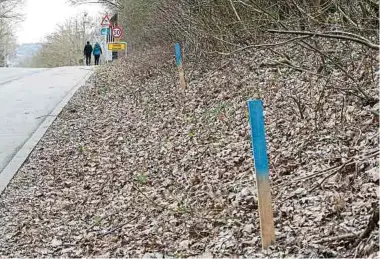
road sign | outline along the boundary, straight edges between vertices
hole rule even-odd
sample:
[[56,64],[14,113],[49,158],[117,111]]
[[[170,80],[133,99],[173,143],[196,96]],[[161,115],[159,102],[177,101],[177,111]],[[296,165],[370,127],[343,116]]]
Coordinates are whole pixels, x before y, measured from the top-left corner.
[[115,38],[120,38],[122,36],[123,32],[123,30],[117,25],[115,25],[112,29],[112,36]]
[[118,43],[113,42],[109,42],[108,45],[108,50],[113,51],[122,51],[126,50],[127,45],[126,42],[116,42]]
[[108,28],[102,28],[101,31],[101,35],[109,35],[110,31],[110,29]]
[[109,26],[110,24],[110,19],[108,15],[105,15],[103,19],[102,20],[101,25],[104,26]]

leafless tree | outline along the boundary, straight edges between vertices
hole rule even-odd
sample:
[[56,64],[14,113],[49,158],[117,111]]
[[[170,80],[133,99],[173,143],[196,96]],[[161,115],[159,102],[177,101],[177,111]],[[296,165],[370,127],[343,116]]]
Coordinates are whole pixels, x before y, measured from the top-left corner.
[[95,39],[95,21],[92,17],[87,17],[87,28],[85,33],[82,26],[84,17],[82,15],[78,15],[78,17],[71,18],[62,24],[58,25],[56,31],[46,37],[46,41],[42,46],[41,50],[30,60],[28,62],[28,66],[35,67],[47,67],[68,66],[81,65],[83,57],[84,40],[88,40]]
[[22,13],[23,7],[25,2],[22,0],[0,0],[0,19],[7,19],[18,20],[22,19]]
[[118,10],[123,9],[124,5],[123,4],[123,0],[69,0],[67,1],[73,5],[92,4],[102,4],[109,7],[113,9],[117,9]]
[[[145,48],[148,45],[159,45],[170,46],[175,41],[183,42],[187,51],[205,54],[215,54],[229,55],[244,51],[265,48],[280,60],[275,64],[306,73],[311,73],[326,77],[331,70],[338,71],[347,77],[349,87],[344,88],[347,94],[355,95],[366,103],[374,103],[378,99],[367,92],[366,85],[375,83],[369,81],[374,75],[357,75],[349,70],[357,61],[348,58],[352,52],[359,53],[363,58],[362,66],[368,66],[365,71],[373,71],[372,64],[377,62],[373,59],[380,48],[378,28],[379,24],[379,2],[374,0],[315,0],[311,1],[297,0],[284,1],[278,0],[270,1],[256,0],[136,0],[70,0],[74,4],[95,3],[103,3],[118,12],[120,22],[126,30],[127,41],[134,46]],[[275,49],[285,45],[294,45],[311,54],[321,62],[315,67],[309,67],[305,64],[299,64],[290,56],[286,53],[280,53]],[[333,85],[338,83],[330,79],[329,84]],[[331,48],[339,48],[332,52]]]

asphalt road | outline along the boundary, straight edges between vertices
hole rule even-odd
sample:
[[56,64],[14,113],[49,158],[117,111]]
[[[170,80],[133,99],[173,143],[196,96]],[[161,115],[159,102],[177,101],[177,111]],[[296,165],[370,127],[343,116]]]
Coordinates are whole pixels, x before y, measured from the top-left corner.
[[[52,122],[52,118],[58,114],[52,114],[53,111],[57,111],[57,106],[63,106],[71,96],[78,87],[92,72],[92,67],[59,67],[61,68],[41,69],[11,68],[0,68],[0,194],[2,190],[1,186],[5,186],[9,180],[4,179],[10,177],[10,172],[8,172],[6,177],[4,171],[17,154],[38,130],[48,117]],[[14,163],[12,171],[15,171],[15,165],[21,166],[21,163]],[[26,158],[30,151],[21,156]],[[38,139],[44,134],[38,134]],[[37,143],[39,139],[32,142]]]

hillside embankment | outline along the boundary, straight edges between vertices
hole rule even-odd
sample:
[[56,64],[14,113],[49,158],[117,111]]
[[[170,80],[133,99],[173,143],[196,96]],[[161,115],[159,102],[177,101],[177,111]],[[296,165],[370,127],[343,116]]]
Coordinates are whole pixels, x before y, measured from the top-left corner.
[[[377,97],[378,73],[359,89],[350,80],[372,72],[360,70],[371,60],[347,51],[345,71],[317,67],[319,55],[293,45],[277,46],[274,51],[287,55],[269,54],[268,49],[247,49],[229,56],[210,59],[186,56],[184,65],[189,89],[180,90],[173,54],[161,49],[133,53],[125,59],[99,68],[93,77],[74,97],[54,123],[0,199],[0,239],[0,254],[11,256],[138,256],[154,252],[177,257],[196,255],[230,256],[375,257],[380,249],[376,216],[379,195],[378,146],[378,102],[361,97],[360,89],[370,96]],[[264,103],[266,129],[277,243],[264,254],[261,250],[257,197],[246,101],[251,98],[262,98]],[[331,49],[345,51],[344,46],[335,45]],[[376,69],[377,57],[373,56],[372,70]]]

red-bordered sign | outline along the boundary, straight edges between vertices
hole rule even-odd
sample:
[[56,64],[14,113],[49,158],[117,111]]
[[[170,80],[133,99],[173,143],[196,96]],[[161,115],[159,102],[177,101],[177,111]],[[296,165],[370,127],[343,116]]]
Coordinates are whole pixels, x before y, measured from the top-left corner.
[[109,26],[110,24],[110,19],[108,15],[105,15],[103,19],[102,20],[101,25],[104,26]]
[[122,28],[117,25],[114,25],[112,28],[112,36],[115,38],[121,38],[123,34],[123,32]]

